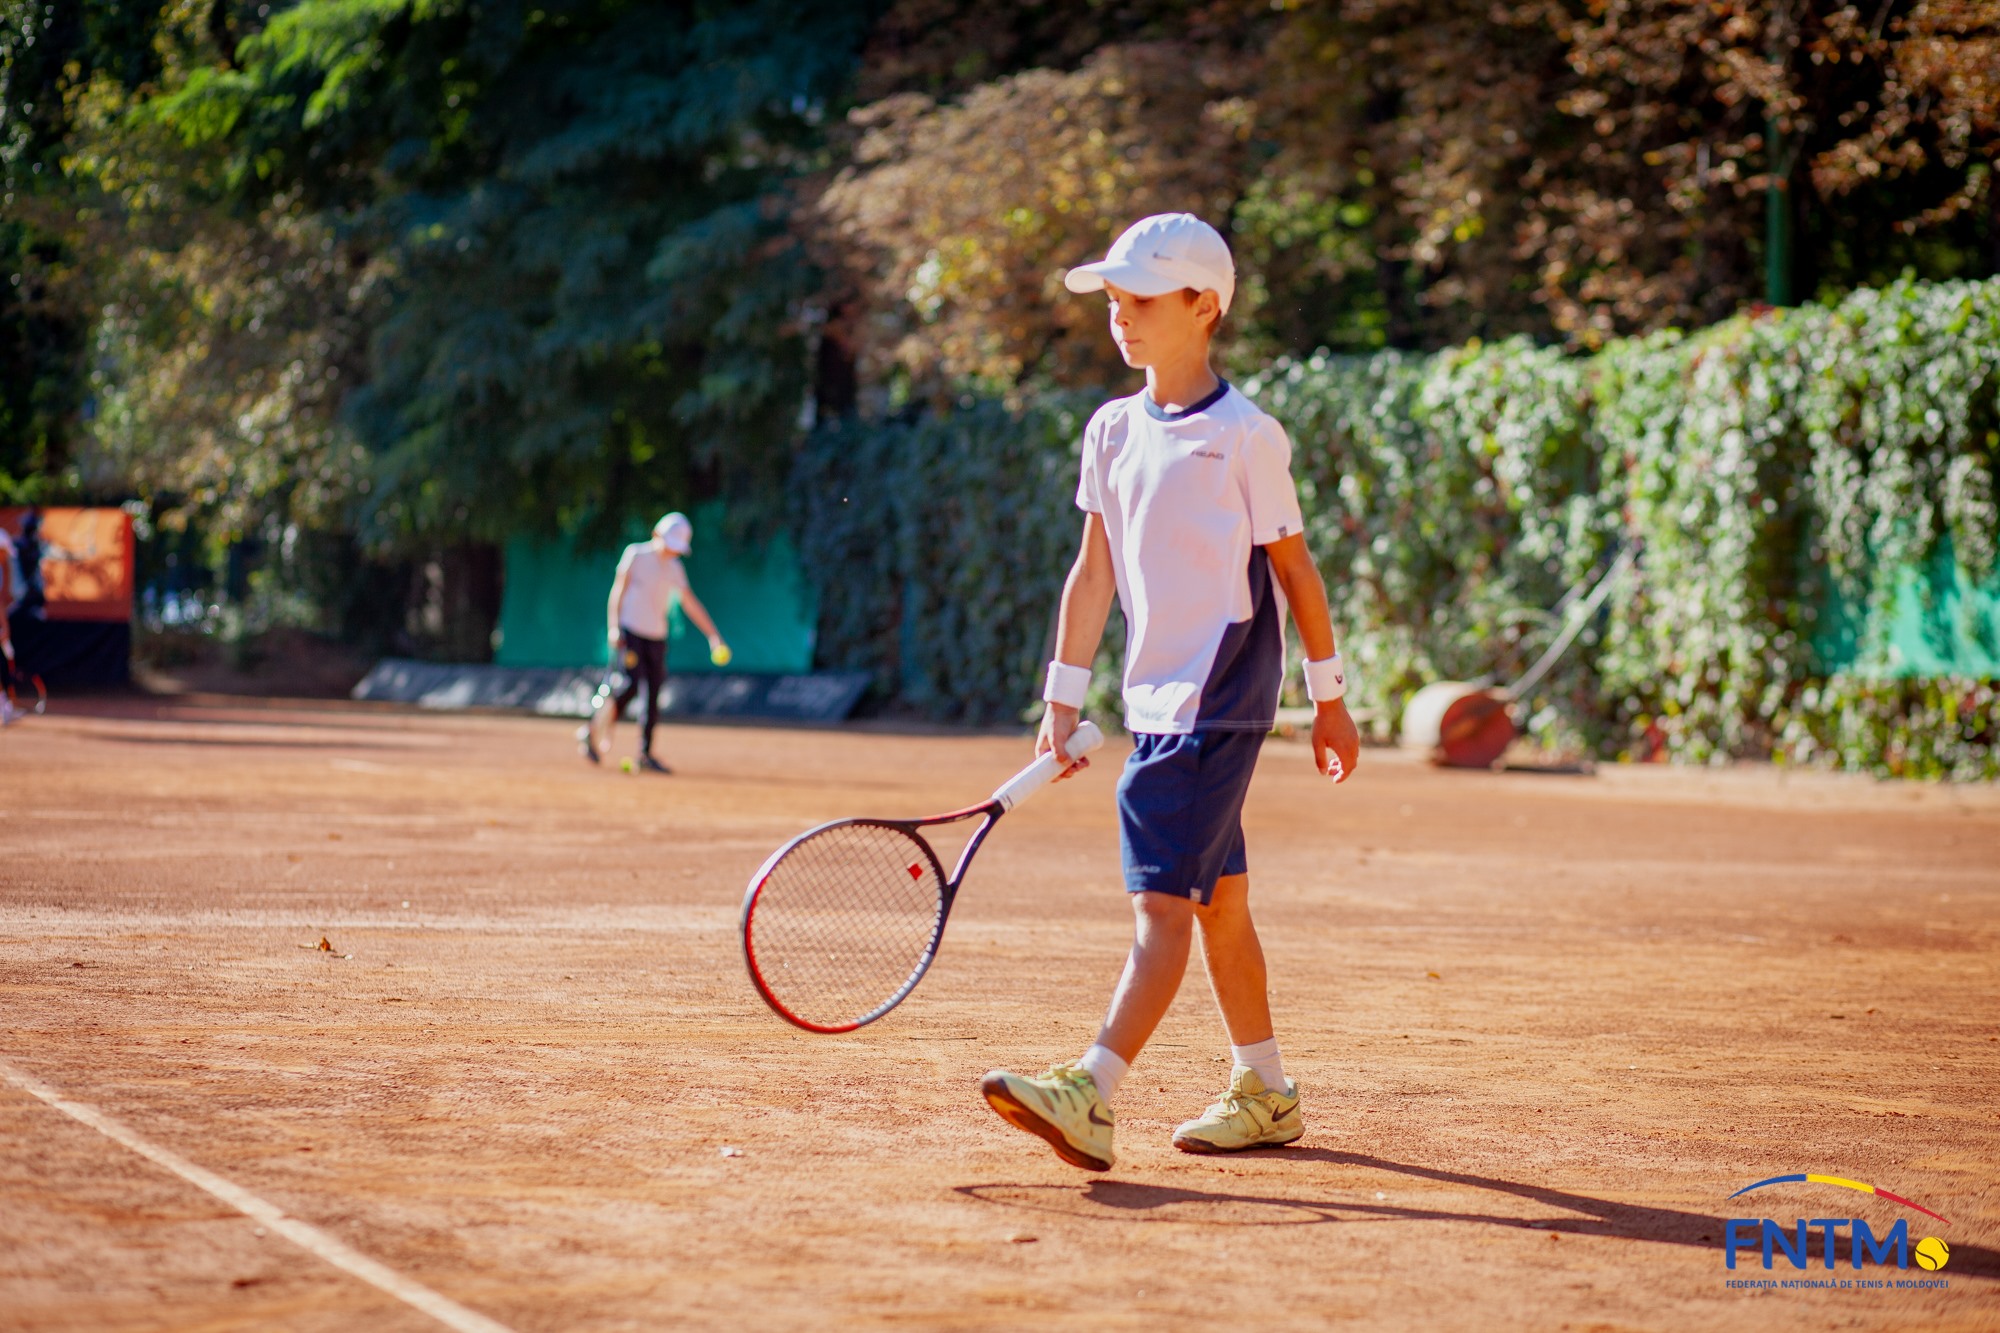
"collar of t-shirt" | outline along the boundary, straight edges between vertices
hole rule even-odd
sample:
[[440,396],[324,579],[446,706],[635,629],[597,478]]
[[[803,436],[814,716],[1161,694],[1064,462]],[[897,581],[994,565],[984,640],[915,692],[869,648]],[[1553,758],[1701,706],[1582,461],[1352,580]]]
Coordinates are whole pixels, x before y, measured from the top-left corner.
[[1140,398],[1148,415],[1159,421],[1178,421],[1197,415],[1211,407],[1229,392],[1231,385],[1218,377],[1217,387],[1198,401],[1182,409],[1171,411],[1156,402],[1150,389],[1142,391]]

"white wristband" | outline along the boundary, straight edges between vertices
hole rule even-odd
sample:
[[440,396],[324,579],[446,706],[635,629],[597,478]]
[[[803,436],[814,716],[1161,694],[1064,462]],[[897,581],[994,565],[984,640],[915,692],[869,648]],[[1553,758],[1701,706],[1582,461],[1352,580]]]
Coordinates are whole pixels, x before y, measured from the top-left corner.
[[1080,710],[1084,704],[1091,680],[1090,668],[1071,665],[1058,661],[1050,661],[1043,696],[1045,701]]
[[1340,700],[1345,695],[1346,685],[1343,665],[1338,651],[1332,657],[1315,661],[1308,661],[1303,665],[1308,696],[1315,704]]

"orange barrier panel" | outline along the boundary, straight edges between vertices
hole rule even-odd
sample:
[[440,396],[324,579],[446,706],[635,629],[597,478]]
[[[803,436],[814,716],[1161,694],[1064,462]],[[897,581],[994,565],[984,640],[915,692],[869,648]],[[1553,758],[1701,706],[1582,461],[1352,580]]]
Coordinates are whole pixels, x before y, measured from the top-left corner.
[[[51,621],[129,622],[132,618],[135,576],[132,516],[118,508],[42,507],[41,539],[43,551],[41,567],[47,603],[45,615]],[[27,508],[0,508],[0,525],[17,537]]]

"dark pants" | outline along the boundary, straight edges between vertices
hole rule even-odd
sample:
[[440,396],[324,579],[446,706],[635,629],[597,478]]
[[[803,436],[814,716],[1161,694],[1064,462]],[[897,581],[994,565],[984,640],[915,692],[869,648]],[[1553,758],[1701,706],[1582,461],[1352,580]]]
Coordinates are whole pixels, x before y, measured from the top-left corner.
[[24,623],[33,618],[33,613],[24,606],[8,614],[9,638],[13,654],[11,660],[4,654],[0,652],[0,688],[11,695],[32,676],[27,664],[23,659],[25,655],[20,630]]
[[665,663],[666,641],[648,638],[621,628],[620,660],[626,683],[613,702],[614,717],[622,715],[644,683],[646,701],[641,734],[641,753],[649,755],[658,713],[659,695],[667,676]]

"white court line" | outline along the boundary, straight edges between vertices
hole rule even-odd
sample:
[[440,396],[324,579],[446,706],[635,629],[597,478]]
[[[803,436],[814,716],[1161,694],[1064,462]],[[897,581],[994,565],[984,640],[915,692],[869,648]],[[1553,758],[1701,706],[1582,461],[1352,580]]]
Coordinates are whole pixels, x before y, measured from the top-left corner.
[[284,1214],[282,1210],[246,1189],[143,1138],[122,1123],[91,1106],[65,1098],[49,1086],[0,1059],[0,1077],[57,1110],[171,1172],[267,1227],[320,1259],[427,1314],[460,1333],[511,1333],[507,1326],[467,1308],[363,1254],[313,1225]]

